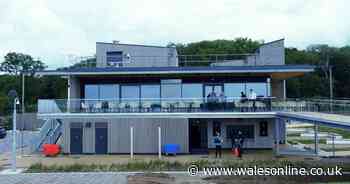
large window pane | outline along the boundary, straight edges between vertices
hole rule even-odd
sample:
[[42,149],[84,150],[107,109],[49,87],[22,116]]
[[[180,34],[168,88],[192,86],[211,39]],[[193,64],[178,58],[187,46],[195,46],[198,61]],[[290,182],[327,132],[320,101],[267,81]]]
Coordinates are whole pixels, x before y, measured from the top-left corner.
[[181,84],[162,84],[161,89],[162,93],[161,94],[162,98],[181,98]]
[[182,97],[186,99],[187,98],[202,98],[203,96],[203,85],[201,84],[183,84],[182,87]]
[[201,84],[183,84],[182,87],[182,95],[183,101],[187,107],[195,108],[199,108],[201,103],[204,101],[202,100],[203,94],[203,85]]
[[159,105],[160,101],[160,85],[141,85],[141,102],[143,107],[154,107],[154,105]]
[[267,94],[267,87],[266,83],[246,83],[247,94],[248,93],[249,95],[250,89],[253,89],[257,95],[258,96],[265,96],[266,98]]
[[127,85],[123,86],[121,86],[121,101],[124,103],[125,107],[138,107],[140,95],[140,90],[139,86]]
[[241,92],[244,92],[242,93],[246,94],[245,89],[245,84],[243,83],[226,83],[225,85],[224,83],[224,88],[225,96],[230,99],[233,99],[241,96]]
[[99,89],[98,85],[85,85],[85,99],[99,99]]
[[[181,97],[181,83],[177,80],[167,80],[164,82],[162,82],[161,87],[162,107],[166,108],[173,109],[176,107],[180,106],[179,100]],[[170,83],[165,83],[165,82],[169,82]]]
[[100,99],[106,100],[112,99],[116,100],[115,99],[119,98],[119,90],[117,85],[107,84],[105,85],[100,85]]

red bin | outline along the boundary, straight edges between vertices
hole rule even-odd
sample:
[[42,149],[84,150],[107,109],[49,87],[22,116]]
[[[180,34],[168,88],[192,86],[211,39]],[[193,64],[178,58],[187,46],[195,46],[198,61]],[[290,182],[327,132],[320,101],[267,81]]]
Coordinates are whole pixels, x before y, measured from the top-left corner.
[[55,156],[59,154],[60,152],[60,146],[56,144],[44,144],[43,146],[42,153],[46,156]]

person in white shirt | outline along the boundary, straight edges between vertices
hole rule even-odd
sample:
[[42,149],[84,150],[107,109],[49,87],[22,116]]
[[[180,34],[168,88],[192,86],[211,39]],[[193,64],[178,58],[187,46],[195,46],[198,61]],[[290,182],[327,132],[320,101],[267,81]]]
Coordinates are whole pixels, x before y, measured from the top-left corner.
[[248,98],[248,99],[253,102],[253,106],[252,106],[254,113],[256,109],[256,103],[257,95],[252,88],[251,90],[250,88],[250,92]]

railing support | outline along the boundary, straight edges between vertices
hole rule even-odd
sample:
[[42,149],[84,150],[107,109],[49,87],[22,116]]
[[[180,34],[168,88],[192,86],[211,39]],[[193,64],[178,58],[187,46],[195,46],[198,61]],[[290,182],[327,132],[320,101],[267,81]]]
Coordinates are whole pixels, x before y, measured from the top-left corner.
[[134,137],[133,139],[134,135],[134,130],[132,126],[130,128],[130,158],[133,159],[134,157],[134,147],[133,149],[134,145],[134,139],[133,141]]
[[280,120],[281,119],[277,118],[275,120],[275,155],[278,156],[279,156],[279,148],[280,134],[279,135],[280,127],[279,129]]
[[318,130],[318,126],[315,121],[314,126],[314,132],[315,146],[315,154],[317,157],[319,150],[318,152],[319,148],[318,149],[319,145]]
[[158,158],[161,159],[161,128],[159,125],[158,130]]

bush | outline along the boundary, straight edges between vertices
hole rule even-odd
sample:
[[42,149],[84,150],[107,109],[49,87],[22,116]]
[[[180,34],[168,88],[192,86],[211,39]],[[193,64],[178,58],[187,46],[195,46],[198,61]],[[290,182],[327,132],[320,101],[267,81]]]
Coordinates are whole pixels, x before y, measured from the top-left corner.
[[[207,167],[229,167],[233,168],[244,167],[255,167],[253,166],[262,167],[283,167],[287,166],[299,168],[323,167],[324,168],[329,167],[333,167],[336,165],[327,165],[316,162],[295,161],[285,160],[253,160],[249,161],[243,160],[223,160],[215,161],[203,160],[199,160],[192,162],[167,161],[159,160],[152,160],[148,162],[142,161],[131,162],[124,164],[112,164],[108,165],[88,164],[78,164],[64,165],[60,166],[58,165],[54,165],[48,166],[41,163],[37,163],[30,166],[26,172],[32,173],[43,172],[105,172],[128,171],[142,171],[140,172],[149,171],[187,171],[188,166],[195,164],[200,168]],[[344,164],[343,170],[350,170],[349,166],[346,168]]]

